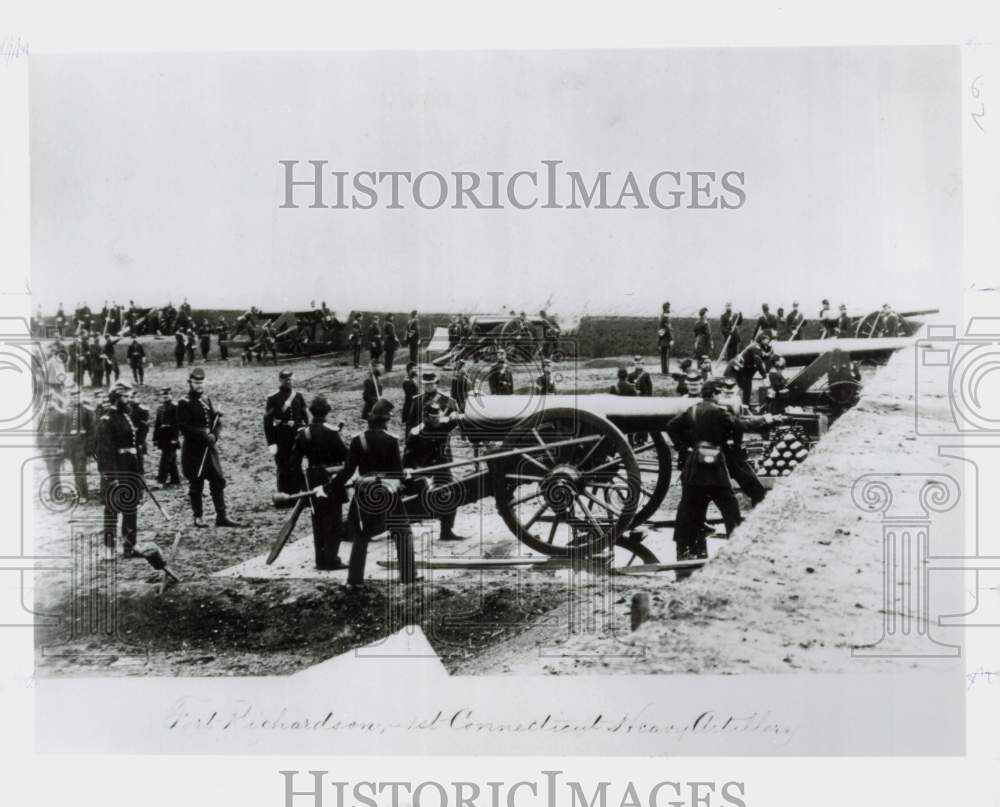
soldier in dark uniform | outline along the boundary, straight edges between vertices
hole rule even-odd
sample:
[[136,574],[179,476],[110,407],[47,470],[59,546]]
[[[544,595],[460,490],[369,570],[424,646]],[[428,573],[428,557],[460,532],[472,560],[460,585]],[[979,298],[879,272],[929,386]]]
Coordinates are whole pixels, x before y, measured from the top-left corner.
[[407,325],[405,335],[405,339],[409,352],[409,361],[416,364],[418,359],[420,332],[419,321],[416,310],[412,310]]
[[749,463],[742,441],[744,431],[750,428],[757,428],[775,421],[771,415],[757,416],[745,414],[741,403],[740,394],[733,378],[723,380],[719,403],[732,411],[738,426],[737,433],[723,445],[723,451],[730,474],[742,491],[750,498],[752,505],[756,506],[765,498],[766,490]]
[[216,412],[210,400],[204,393],[205,372],[202,368],[194,368],[189,375],[189,394],[178,401],[177,416],[178,426],[183,437],[181,456],[182,471],[189,484],[189,495],[196,527],[207,527],[203,520],[202,497],[205,479],[208,480],[216,515],[216,527],[237,527],[241,525],[227,517],[224,493],[225,481],[216,445],[221,426],[221,414]]
[[64,334],[66,330],[66,317],[64,311],[63,303],[61,301],[58,306],[56,317],[56,325],[57,335],[61,338]]
[[497,361],[490,370],[488,376],[488,384],[491,394],[498,395],[512,395],[514,390],[513,385],[513,376],[507,363],[506,353],[503,349],[497,350]]
[[417,364],[411,361],[406,363],[406,378],[402,381],[402,386],[404,397],[401,414],[403,424],[407,422],[409,410],[413,400],[419,392],[419,385],[417,379]]
[[539,315],[542,320],[542,354],[544,358],[551,358],[556,351],[561,330],[554,316],[550,318],[547,314],[545,310],[541,310]]
[[460,359],[455,362],[455,371],[451,383],[451,396],[455,402],[459,412],[464,413],[466,404],[471,388],[471,380],[465,368],[465,361]]
[[104,337],[103,353],[104,357],[105,386],[110,386],[112,372],[116,382],[120,379],[120,368],[115,348],[117,343],[121,337],[113,337],[109,334]]
[[548,359],[542,359],[542,374],[535,378],[534,388],[534,392],[539,395],[556,394],[556,386],[552,377],[551,366],[551,361]]
[[766,391],[766,404],[769,412],[773,414],[780,414],[784,412],[788,399],[788,385],[783,373],[786,363],[784,358],[776,355],[767,376],[769,385]]
[[265,439],[270,453],[275,460],[277,475],[277,491],[283,493],[293,493],[301,490],[299,474],[292,475],[290,462],[293,444],[298,430],[306,425],[308,421],[306,403],[301,393],[293,391],[293,372],[287,369],[279,371],[279,389],[266,399],[263,423]]
[[386,372],[391,372],[393,367],[393,360],[400,343],[396,333],[392,314],[387,314],[383,328],[383,343],[385,355],[385,366]]
[[218,347],[220,355],[220,360],[224,361],[228,361],[228,351],[229,327],[224,316],[220,316],[215,329],[217,336]]
[[[421,375],[422,392],[413,399],[406,424],[406,450],[404,456],[404,466],[412,468],[418,468],[452,462],[451,441],[451,431],[457,426],[460,415],[455,401],[440,391],[437,386],[438,378],[436,372],[428,371]],[[439,518],[441,527],[439,539],[445,541],[458,541],[466,539],[454,533],[455,511],[449,508],[432,514]],[[435,472],[432,478],[434,485],[449,484],[454,478],[450,470]]]
[[185,348],[187,361],[189,365],[193,364],[195,359],[196,335],[192,323],[185,331]]
[[839,313],[834,332],[838,338],[846,338],[850,337],[852,333],[851,324],[851,320],[848,315],[846,305],[841,304],[839,308]]
[[[325,423],[331,408],[324,396],[316,396],[309,404],[312,422],[298,431],[293,442],[290,461],[289,478],[293,480],[304,480],[306,491],[329,484],[333,477],[327,466],[344,465],[348,452],[341,438],[340,429]],[[342,488],[329,496],[316,496],[311,499],[313,535],[315,554],[315,565],[318,570],[337,570],[347,568],[339,556],[339,549],[343,531],[342,506],[344,498]],[[304,459],[308,461],[308,467],[304,472],[302,466]]]
[[[412,532],[403,506],[400,488],[403,476],[403,469],[398,440],[385,430],[393,408],[392,402],[380,398],[373,408],[368,421],[369,429],[352,439],[344,468],[331,482],[313,489],[318,498],[329,495],[342,497],[346,484],[358,473],[361,477],[355,487],[355,496],[351,508],[352,516],[362,522],[353,543],[349,562],[348,585],[356,586],[363,583],[369,540],[388,529],[396,548],[400,582],[409,583],[416,581]],[[375,486],[391,494],[386,506],[376,507],[374,502],[384,502],[384,497],[369,491]]]
[[458,316],[452,316],[447,329],[449,349],[453,349],[459,344],[461,337],[461,327],[458,320]]
[[609,392],[613,394],[631,397],[635,397],[637,394],[636,386],[629,380],[629,370],[624,367],[620,367],[617,372],[617,382],[611,386]]
[[771,313],[768,304],[764,303],[761,307],[761,314],[758,318],[752,339],[756,339],[761,332],[767,333],[772,339],[776,338],[779,325],[778,321],[775,315]]
[[127,388],[125,395],[127,409],[136,431],[136,446],[138,450],[138,456],[140,472],[145,475],[145,460],[148,453],[147,439],[150,429],[150,411],[138,399],[134,388]]
[[694,341],[693,355],[697,356],[714,353],[714,344],[711,332],[710,324],[707,318],[707,308],[704,307],[699,310],[698,318],[693,327]]
[[177,407],[170,397],[170,387],[163,387],[161,391],[161,403],[156,412],[153,431],[153,443],[161,452],[156,481],[163,486],[181,484],[177,462],[177,451],[180,445],[180,435],[177,420]]
[[820,339],[832,338],[836,336],[836,322],[832,315],[828,299],[822,299],[821,308],[818,315],[818,321],[820,329],[817,335]]
[[901,335],[901,319],[898,313],[887,303],[882,305],[882,308],[879,319],[879,328],[876,329],[875,336],[880,337],[896,337]]
[[361,418],[367,420],[375,403],[382,397],[381,370],[377,362],[373,361],[370,366],[368,376],[364,379],[362,393],[363,406],[361,414]]
[[471,339],[473,332],[471,321],[469,317],[461,314],[460,319],[460,344],[468,344]]
[[361,318],[359,314],[354,320],[351,327],[351,332],[349,336],[349,343],[352,351],[353,361],[353,365],[355,369],[360,369],[360,359],[362,348],[363,339]]
[[374,315],[368,327],[367,340],[368,348],[370,356],[370,361],[375,362],[380,360],[383,348],[380,322],[378,315]]
[[633,363],[632,368],[628,375],[628,381],[633,384],[638,395],[644,397],[651,397],[653,394],[653,385],[651,376],[644,368],[642,362],[642,356],[636,354],[633,358]]
[[144,382],[144,373],[145,351],[144,347],[138,341],[137,336],[133,334],[132,339],[127,349],[126,354],[129,366],[131,370],[133,383],[141,386]]
[[96,447],[98,466],[101,476],[101,496],[104,503],[104,545],[113,550],[116,543],[118,516],[122,515],[123,557],[133,557],[138,534],[137,513],[143,487],[141,480],[141,466],[139,461],[136,429],[129,414],[127,398],[127,388],[123,385],[117,385],[108,392],[109,409],[99,418],[96,431]]
[[211,334],[212,330],[207,319],[203,318],[199,327],[198,326],[199,346],[203,361],[208,361],[211,342]]
[[178,331],[174,334],[175,338],[175,344],[174,353],[176,365],[177,368],[182,368],[184,363],[185,351],[185,337],[182,331]]
[[770,338],[766,331],[762,331],[737,357],[728,363],[725,375],[735,378],[740,389],[743,404],[749,407],[752,391],[752,384],[754,377],[758,374],[762,379],[767,376],[768,367],[767,358],[770,353]]
[[777,327],[774,335],[774,339],[782,338],[782,336],[785,332],[786,322],[785,311],[783,307],[778,307],[775,316]]
[[791,341],[802,339],[802,333],[805,323],[803,316],[799,308],[799,302],[793,301],[791,310],[788,314],[785,321],[787,331],[788,331],[787,339]]
[[278,362],[275,338],[270,323],[265,322],[261,328],[260,337],[257,353],[258,361],[263,362],[263,358],[264,354],[271,354],[276,367]]
[[[738,423],[729,409],[718,404],[719,382],[712,378],[702,385],[702,402],[669,420],[666,429],[674,445],[688,449],[688,455],[681,474],[682,491],[675,522],[674,539],[677,546],[677,560],[708,558],[703,528],[709,503],[715,503],[723,516],[727,534],[731,534],[741,519],[739,506],[734,494],[722,447],[738,435]],[[678,578],[688,575],[679,573]]]
[[724,341],[722,358],[727,361],[733,359],[741,351],[741,341],[739,327],[742,321],[742,314],[737,314],[732,311],[732,302],[727,302],[723,313],[720,317],[721,336]]
[[192,309],[187,299],[185,296],[179,309],[178,318],[178,329],[182,329],[186,330],[193,325],[191,317]]
[[104,375],[105,371],[106,357],[98,340],[99,338],[96,334],[93,339],[89,344],[89,361],[88,365],[90,373],[92,385],[96,387],[104,386]]
[[82,389],[78,386],[71,390],[63,424],[62,437],[63,457],[71,465],[77,493],[81,502],[86,502],[89,497],[89,488],[87,480],[87,467],[88,459],[95,451],[94,441],[96,422],[94,410],[86,405],[82,398]]
[[163,322],[163,332],[166,334],[173,334],[175,329],[177,312],[170,301],[164,309],[162,318]]

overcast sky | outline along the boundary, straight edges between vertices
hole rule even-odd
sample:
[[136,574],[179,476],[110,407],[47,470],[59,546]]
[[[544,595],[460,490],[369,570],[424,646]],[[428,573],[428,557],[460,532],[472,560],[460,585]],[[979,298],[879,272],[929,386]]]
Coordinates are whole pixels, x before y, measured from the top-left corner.
[[[353,308],[492,311],[506,304],[536,310],[551,299],[551,308],[569,317],[582,312],[655,314],[665,298],[682,314],[706,304],[716,314],[727,298],[749,313],[765,300],[776,306],[799,298],[808,315],[824,296],[860,311],[890,300],[901,308],[943,304],[961,286],[960,79],[958,49],[913,49],[370,53],[259,55],[43,56],[31,59],[32,291],[45,310],[84,299],[97,308],[105,297],[152,306],[187,296],[195,307],[301,307],[323,300],[341,313]],[[450,210],[390,210],[282,209],[283,160],[329,160],[328,171],[538,171],[547,158],[590,177],[609,170],[616,190],[629,170],[646,179],[660,171],[742,171],[747,202],[736,210]]]

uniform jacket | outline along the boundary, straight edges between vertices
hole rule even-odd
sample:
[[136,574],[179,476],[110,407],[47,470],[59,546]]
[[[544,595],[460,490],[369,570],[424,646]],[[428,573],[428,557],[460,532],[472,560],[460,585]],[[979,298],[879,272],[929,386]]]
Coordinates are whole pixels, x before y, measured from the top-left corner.
[[513,376],[508,365],[502,369],[498,362],[490,371],[488,378],[489,389],[492,394],[499,395],[509,395],[513,394]]
[[122,498],[129,499],[134,494],[137,500],[140,486],[138,480],[140,469],[136,430],[129,415],[116,407],[111,409],[101,416],[96,426],[96,449],[98,469],[102,475],[115,479],[121,483],[134,485],[133,494],[125,494]]
[[308,460],[308,468],[305,473],[305,480],[310,488],[329,483],[333,475],[324,468],[333,465],[343,465],[348,455],[348,451],[342,440],[340,431],[324,422],[315,422],[300,429],[296,435],[290,459],[292,473],[297,477],[301,472],[303,459]]
[[734,332],[738,321],[738,316],[735,312],[729,311],[724,311],[720,316],[720,328],[722,337],[725,338],[733,335],[734,338],[738,339],[738,333]]
[[535,389],[536,393],[544,395],[547,394],[556,394],[556,387],[551,375],[547,376],[544,373],[535,379]]
[[[667,432],[677,450],[689,450],[688,458],[683,468],[681,478],[683,484],[701,487],[730,487],[730,480],[722,450],[729,441],[738,442],[741,436],[740,427],[733,413],[727,408],[709,401],[702,401],[671,419],[666,426]],[[712,465],[698,462],[698,451],[694,450],[700,444],[707,444],[721,450]]]
[[143,345],[137,342],[128,346],[126,353],[127,358],[131,366],[141,366],[145,357],[145,351]]
[[[454,461],[451,449],[450,433],[457,425],[457,421],[449,421],[435,427],[423,422],[415,428],[415,432],[408,433],[403,461],[404,467],[415,468],[424,468]],[[449,469],[434,473],[436,481],[448,481],[452,478]]]
[[653,389],[652,380],[650,374],[641,368],[638,371],[634,370],[629,373],[628,377],[628,381],[635,386],[637,395],[650,398],[653,394]]
[[628,379],[623,381],[618,381],[610,387],[609,393],[613,394],[632,397],[636,396],[637,392],[635,387]]
[[294,438],[296,432],[308,422],[306,403],[301,393],[288,390],[278,390],[266,399],[264,419],[264,428],[265,438],[268,445],[273,445],[283,441],[290,443]]
[[179,447],[180,441],[180,433],[177,418],[177,404],[169,400],[158,407],[155,417],[153,431],[153,442],[156,447],[162,450]]
[[457,404],[453,399],[438,390],[430,394],[420,393],[414,397],[405,423],[407,436],[410,430],[423,423],[427,407],[436,402],[440,408],[442,416],[450,416],[459,412]]
[[402,421],[405,424],[408,420],[408,415],[413,399],[419,392],[419,387],[416,381],[412,378],[403,379],[402,386],[404,397],[401,413]]
[[348,450],[347,460],[342,470],[324,488],[328,494],[343,490],[345,486],[357,472],[362,476],[381,474],[396,478],[402,478],[403,468],[398,439],[383,429],[367,429],[362,435],[358,435],[353,438]]
[[672,327],[670,321],[670,315],[667,313],[662,313],[659,320],[658,331],[658,342],[660,347],[668,347],[672,342]]
[[463,371],[454,376],[451,383],[451,396],[455,401],[459,411],[463,411],[471,389],[471,380],[467,374]]
[[793,334],[797,337],[801,336],[801,332],[804,326],[803,316],[800,311],[794,309],[786,315],[786,326],[789,338],[791,338]]
[[393,351],[397,349],[400,343],[395,330],[394,322],[386,322],[383,326],[383,338],[384,346],[387,351]]
[[417,345],[419,341],[419,322],[418,318],[415,317],[408,319],[405,337],[406,341],[409,346]]
[[695,353],[703,353],[710,352],[713,348],[713,342],[711,333],[710,324],[706,319],[699,318],[693,326],[693,331],[695,338]]
[[221,418],[208,397],[204,395],[193,397],[191,393],[177,401],[177,421],[183,440],[181,455],[182,472],[189,480],[197,477],[198,469],[204,455],[206,470],[210,465],[219,477],[223,475],[216,445],[209,443],[208,437],[210,433],[217,437],[221,429]]
[[381,397],[382,389],[382,385],[380,379],[369,372],[363,383],[362,399],[365,404],[373,404]]

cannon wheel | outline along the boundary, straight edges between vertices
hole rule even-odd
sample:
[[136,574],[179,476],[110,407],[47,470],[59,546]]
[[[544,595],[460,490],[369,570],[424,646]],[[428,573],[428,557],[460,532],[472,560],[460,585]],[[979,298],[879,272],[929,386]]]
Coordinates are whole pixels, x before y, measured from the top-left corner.
[[[492,461],[489,465],[498,512],[519,541],[542,554],[560,557],[575,555],[586,556],[603,553],[613,546],[633,522],[638,505],[641,476],[638,462],[624,434],[609,421],[597,414],[573,409],[553,408],[529,416],[516,425],[503,441],[501,452],[554,443],[580,437],[598,436],[592,443],[580,444]],[[608,501],[604,494],[608,489],[620,494],[617,501]]]
[[860,319],[855,329],[854,337],[859,338],[873,338],[875,334],[876,329],[881,312],[879,311],[873,311]]
[[[650,433],[631,433],[627,435],[640,468],[641,479],[640,500],[633,523],[637,525],[647,521],[655,515],[667,494],[671,481],[673,466],[670,446],[660,431]],[[642,443],[636,444],[636,437],[643,437]],[[617,497],[617,491],[608,491],[608,493]]]

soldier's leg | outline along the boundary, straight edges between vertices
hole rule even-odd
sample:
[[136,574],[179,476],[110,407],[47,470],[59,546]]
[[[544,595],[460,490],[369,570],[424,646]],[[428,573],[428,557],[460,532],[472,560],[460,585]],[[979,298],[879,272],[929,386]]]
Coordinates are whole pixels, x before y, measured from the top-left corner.
[[103,523],[104,543],[106,547],[114,548],[116,541],[118,512],[113,503],[113,487],[110,481],[106,479],[102,479],[101,484],[101,496],[103,503]]
[[408,521],[404,516],[392,515],[389,520],[390,534],[395,547],[399,573],[399,581],[405,584],[416,581],[415,560],[412,531]]
[[123,550],[126,557],[133,557],[133,550],[137,542],[137,507],[133,506],[123,510],[122,515]]
[[89,498],[89,489],[87,479],[87,457],[85,447],[74,447],[69,456],[70,461],[73,471],[76,489],[81,500],[85,500]]
[[180,476],[177,459],[177,449],[173,447],[166,450],[167,458],[167,477],[170,483],[176,485],[180,485]]
[[354,537],[349,562],[349,567],[347,581],[348,585],[358,585],[364,582],[364,577],[368,547],[371,537],[381,531],[385,524],[380,524],[376,526],[365,523]]
[[203,499],[204,477],[197,477],[189,480],[189,497],[194,518],[199,520],[203,515]]
[[706,557],[706,545],[702,530],[710,498],[706,493],[706,488],[685,485],[682,489],[682,493],[675,520],[674,537],[678,560]]
[[332,502],[327,498],[313,498],[313,531],[316,565],[317,569],[324,569],[331,570],[344,567],[339,556],[340,535],[342,527],[341,506],[340,502]]
[[61,471],[63,460],[61,452],[59,455],[46,458],[48,495],[50,502],[54,502],[58,495],[58,490],[61,484]]
[[711,499],[719,510],[723,518],[726,527],[727,535],[731,534],[736,527],[742,520],[738,502],[730,487],[711,488]]
[[156,482],[161,485],[165,484],[167,477],[167,450],[161,450],[156,477]]
[[741,452],[736,452],[726,455],[727,462],[732,477],[737,483],[742,491],[750,498],[753,505],[759,504],[764,498],[766,494],[766,490]]

